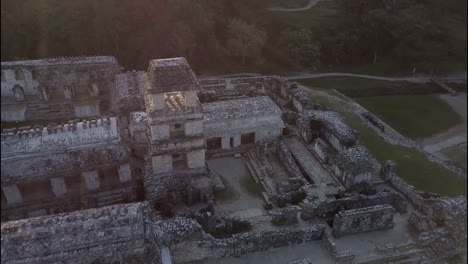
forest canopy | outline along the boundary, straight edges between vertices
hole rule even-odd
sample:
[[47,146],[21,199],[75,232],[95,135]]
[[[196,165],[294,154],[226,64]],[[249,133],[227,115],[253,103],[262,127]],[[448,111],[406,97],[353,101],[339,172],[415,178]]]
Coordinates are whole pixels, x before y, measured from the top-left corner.
[[332,21],[333,25],[297,26],[285,23],[271,12],[265,10],[270,0],[201,0],[197,1],[183,0],[91,0],[71,1],[49,0],[2,0],[1,29],[1,61],[67,56],[92,55],[114,55],[126,69],[144,69],[150,59],[185,55],[197,72],[227,71],[237,69],[269,69],[268,65],[290,70],[307,68],[317,70],[339,66],[353,66],[359,64],[374,64],[390,60],[403,64],[419,65],[427,70],[446,60],[466,61],[466,32],[460,35],[458,28],[466,25],[466,0],[413,0],[403,1],[381,0],[327,0],[326,6],[332,4],[338,11]]

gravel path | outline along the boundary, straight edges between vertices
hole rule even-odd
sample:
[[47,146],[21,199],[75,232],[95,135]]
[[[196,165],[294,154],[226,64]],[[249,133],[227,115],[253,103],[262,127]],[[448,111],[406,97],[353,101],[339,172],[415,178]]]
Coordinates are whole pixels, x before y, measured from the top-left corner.
[[272,11],[287,12],[293,12],[304,11],[309,9],[316,5],[319,1],[320,0],[309,0],[309,2],[306,6],[299,8],[291,8],[275,7],[267,8],[268,11]]
[[[310,79],[314,78],[329,77],[356,77],[388,81],[405,81],[415,83],[426,83],[431,82],[431,79],[435,79],[444,80],[455,82],[460,81],[466,81],[467,77],[467,72],[459,73],[454,73],[443,76],[420,75],[416,75],[403,77],[390,77],[380,76],[349,73],[334,72],[328,73],[309,73],[305,72],[300,74],[281,76],[284,78],[290,80]],[[257,77],[262,75],[258,73],[239,73],[237,74],[230,74],[214,76],[208,76],[202,77],[199,79],[227,78],[244,77]]]

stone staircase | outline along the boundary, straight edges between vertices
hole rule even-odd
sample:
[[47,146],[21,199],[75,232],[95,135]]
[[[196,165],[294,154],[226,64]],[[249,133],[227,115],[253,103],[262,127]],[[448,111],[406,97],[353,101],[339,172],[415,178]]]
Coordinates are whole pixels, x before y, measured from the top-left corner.
[[63,102],[51,103],[38,102],[36,103],[28,103],[25,113],[26,120],[50,119],[49,120],[73,119],[74,115],[74,109],[72,103],[61,103]]
[[253,177],[256,183],[260,183],[263,187],[265,191],[261,193],[267,203],[271,203],[269,198],[277,194],[275,184],[271,178],[269,177],[267,172],[260,159],[254,149],[249,149],[246,153],[248,160],[246,164],[249,171]]
[[121,193],[114,193],[116,194],[112,194],[97,198],[97,203],[98,207],[101,207],[116,204],[124,203],[126,199],[125,198]]

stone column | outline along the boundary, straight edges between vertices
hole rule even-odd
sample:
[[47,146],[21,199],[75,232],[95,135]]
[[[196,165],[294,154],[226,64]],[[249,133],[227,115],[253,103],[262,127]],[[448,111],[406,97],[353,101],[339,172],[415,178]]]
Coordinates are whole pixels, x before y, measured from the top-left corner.
[[2,189],[5,196],[9,204],[18,204],[22,202],[23,200],[22,194],[21,193],[17,185],[15,183],[14,185],[4,186],[2,186]]
[[236,148],[234,147],[239,147],[241,144],[241,136],[239,133],[237,136],[236,134],[233,138],[233,147]]
[[222,137],[222,149],[230,149],[230,136],[224,136],[226,137]]
[[65,179],[62,177],[59,177],[55,178],[51,178],[50,181],[51,186],[55,196],[59,197],[65,195],[67,190],[66,191],[66,186]]
[[131,180],[131,170],[130,165],[129,163],[125,163],[127,164],[120,165],[118,169],[119,175],[119,179],[121,183],[127,182]]
[[98,171],[87,171],[89,172],[84,172],[83,171],[82,176],[84,179],[88,190],[95,190],[99,188],[100,186],[99,176],[97,172]]

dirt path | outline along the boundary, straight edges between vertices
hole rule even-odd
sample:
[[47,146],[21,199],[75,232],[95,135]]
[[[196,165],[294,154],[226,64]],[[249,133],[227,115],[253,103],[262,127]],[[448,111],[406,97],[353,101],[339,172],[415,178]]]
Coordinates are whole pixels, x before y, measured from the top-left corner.
[[[309,73],[305,72],[294,75],[284,76],[281,77],[290,80],[295,80],[316,78],[327,77],[355,77],[388,81],[404,81],[416,83],[426,83],[431,82],[431,79],[447,80],[455,82],[458,81],[466,81],[467,77],[467,73],[455,73],[443,76],[419,75],[410,76],[402,77],[388,77],[382,76],[368,75],[349,73],[331,72],[333,73]],[[238,74],[229,74],[225,75],[211,76],[202,77],[199,79],[225,78],[244,77],[257,77],[263,75],[256,73],[240,73]]]
[[268,11],[288,12],[291,12],[304,11],[309,9],[316,5],[319,1],[320,0],[309,0],[309,2],[306,6],[299,8],[291,8],[275,7],[267,8]]

